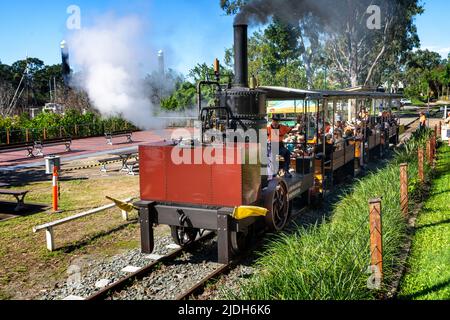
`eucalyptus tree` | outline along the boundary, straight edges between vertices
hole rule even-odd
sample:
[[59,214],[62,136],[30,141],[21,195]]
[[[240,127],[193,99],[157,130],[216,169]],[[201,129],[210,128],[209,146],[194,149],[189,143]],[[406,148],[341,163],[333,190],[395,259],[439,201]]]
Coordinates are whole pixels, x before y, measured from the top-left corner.
[[[309,28],[302,30],[302,35],[313,34],[312,40],[318,39],[317,35],[324,34],[323,40],[316,43],[312,42],[317,47],[323,47],[326,54],[326,60],[330,62],[330,71],[345,85],[353,86],[374,84],[384,77],[383,69],[397,65],[405,62],[407,54],[420,44],[414,20],[415,15],[423,13],[423,9],[419,0],[313,0],[221,0],[220,5],[227,14],[235,14],[238,21],[244,20],[250,23],[267,24],[271,17],[275,16],[290,22],[294,21]],[[318,22],[314,25],[307,21],[312,16]],[[308,59],[304,57],[303,63],[308,64]]]

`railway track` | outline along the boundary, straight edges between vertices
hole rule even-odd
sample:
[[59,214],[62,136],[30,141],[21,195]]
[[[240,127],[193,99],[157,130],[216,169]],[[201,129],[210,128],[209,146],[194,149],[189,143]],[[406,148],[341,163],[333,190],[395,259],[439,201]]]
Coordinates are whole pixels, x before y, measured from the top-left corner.
[[211,232],[204,235],[192,243],[186,246],[175,250],[146,266],[124,278],[106,287],[87,298],[86,300],[91,301],[105,300],[113,295],[118,292],[124,290],[135,282],[148,276],[153,272],[158,269],[160,265],[169,263],[173,261],[181,256],[186,252],[193,249],[202,243],[207,241],[213,238],[215,234]]
[[[241,261],[247,257],[253,251],[261,246],[265,239],[263,236],[261,239],[251,246],[244,252],[238,256],[231,262],[229,264],[223,265],[212,272],[194,285],[189,289],[177,296],[176,300],[185,300],[194,299],[203,293],[208,285],[209,284],[217,280],[231,271],[240,264]],[[309,208],[303,207],[291,215],[291,222],[293,222],[304,212]]]
[[[185,247],[177,249],[135,272],[104,288],[84,300],[91,301],[97,301],[111,299],[115,299],[114,296],[119,296],[146,278],[151,276],[155,272],[163,265],[167,265],[174,262],[178,258],[179,258],[185,253],[191,251],[207,241],[214,239],[216,233],[210,232],[201,237],[189,245]],[[175,300],[186,300],[197,297],[204,292],[206,287],[212,282],[227,274],[239,265],[240,262],[244,259],[254,250],[260,247],[265,238],[261,237],[262,238],[228,264],[216,267],[207,275],[201,278],[201,280],[197,281],[186,290],[176,296]],[[293,221],[303,212],[308,208],[305,207],[292,214]]]

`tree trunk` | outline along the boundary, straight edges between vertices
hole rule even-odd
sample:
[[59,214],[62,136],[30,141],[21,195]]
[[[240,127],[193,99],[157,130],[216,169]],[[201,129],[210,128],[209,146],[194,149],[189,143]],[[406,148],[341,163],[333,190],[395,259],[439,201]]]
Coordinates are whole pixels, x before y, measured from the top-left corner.
[[356,44],[353,38],[354,38],[354,32],[350,30],[347,36],[348,37],[349,53],[349,73],[350,71],[349,77],[351,85],[351,87],[355,87],[358,86],[358,49]]
[[305,64],[305,69],[307,81],[307,89],[310,90],[312,89],[313,85],[312,73],[311,64],[309,57],[306,57],[306,53],[304,58]]
[[284,70],[285,74],[285,87],[288,87],[288,74],[287,72],[288,62],[286,58],[284,62],[285,72]]

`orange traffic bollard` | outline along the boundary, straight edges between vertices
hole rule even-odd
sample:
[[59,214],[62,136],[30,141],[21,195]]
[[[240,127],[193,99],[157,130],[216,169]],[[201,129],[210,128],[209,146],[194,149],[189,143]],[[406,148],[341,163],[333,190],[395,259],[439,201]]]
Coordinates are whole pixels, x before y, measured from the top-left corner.
[[53,169],[53,210],[55,213],[58,212],[58,202],[59,198],[58,185],[58,168],[55,166]]

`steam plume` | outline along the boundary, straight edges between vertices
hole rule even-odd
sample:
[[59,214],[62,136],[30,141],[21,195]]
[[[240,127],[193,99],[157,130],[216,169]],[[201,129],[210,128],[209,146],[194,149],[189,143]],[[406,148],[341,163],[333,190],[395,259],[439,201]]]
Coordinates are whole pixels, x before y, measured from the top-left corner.
[[[157,129],[165,127],[167,123],[155,117],[155,113],[160,117],[173,117],[185,115],[160,113],[159,106],[152,103],[148,86],[146,84],[140,63],[148,50],[142,44],[144,29],[140,19],[136,17],[115,18],[111,16],[101,18],[93,27],[86,27],[72,35],[69,41],[75,62],[81,69],[80,76],[74,79],[73,85],[81,88],[87,92],[91,101],[101,114],[105,116],[111,116],[118,115],[123,117],[139,127],[145,129]],[[166,87],[171,84],[162,82]]]

